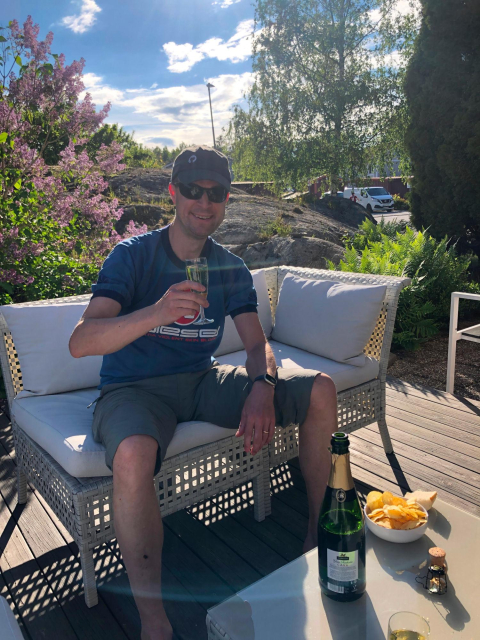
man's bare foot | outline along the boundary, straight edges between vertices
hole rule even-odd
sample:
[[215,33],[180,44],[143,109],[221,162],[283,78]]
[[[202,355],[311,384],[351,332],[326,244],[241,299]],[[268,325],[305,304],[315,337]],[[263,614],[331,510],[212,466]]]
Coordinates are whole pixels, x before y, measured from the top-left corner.
[[173,630],[167,619],[166,622],[151,628],[142,627],[141,636],[141,640],[172,640],[173,636]]

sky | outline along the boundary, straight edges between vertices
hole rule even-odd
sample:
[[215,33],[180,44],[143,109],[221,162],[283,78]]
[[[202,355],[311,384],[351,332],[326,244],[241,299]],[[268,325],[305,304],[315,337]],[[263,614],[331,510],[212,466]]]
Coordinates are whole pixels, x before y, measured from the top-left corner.
[[[234,104],[245,104],[243,97],[253,82],[251,55],[251,37],[254,27],[254,0],[0,0],[0,25],[4,26],[15,17],[22,25],[29,14],[39,26],[41,40],[51,30],[54,35],[52,53],[64,53],[68,64],[83,57],[86,61],[84,72],[84,84],[99,109],[109,100],[113,105],[105,122],[117,123],[147,147],[162,146],[174,147],[181,143],[213,144],[207,83],[215,85],[211,90],[215,133],[217,137],[229,122]],[[397,0],[400,6],[406,5],[409,0]]]

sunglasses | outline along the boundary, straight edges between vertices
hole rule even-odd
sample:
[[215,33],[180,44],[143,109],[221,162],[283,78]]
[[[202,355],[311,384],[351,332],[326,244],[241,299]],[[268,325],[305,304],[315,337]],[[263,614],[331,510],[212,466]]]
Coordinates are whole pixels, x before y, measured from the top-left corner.
[[225,201],[229,192],[227,189],[221,186],[217,186],[209,188],[205,188],[192,183],[187,186],[180,182],[178,182],[174,185],[179,188],[181,195],[186,198],[192,200],[200,200],[205,192],[210,202],[215,203],[221,203]]

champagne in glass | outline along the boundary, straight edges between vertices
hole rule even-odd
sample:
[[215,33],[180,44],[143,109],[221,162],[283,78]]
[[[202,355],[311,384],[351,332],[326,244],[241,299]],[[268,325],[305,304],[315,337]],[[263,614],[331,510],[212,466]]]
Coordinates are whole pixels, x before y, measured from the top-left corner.
[[427,640],[430,636],[430,628],[428,622],[421,616],[411,612],[401,611],[391,616],[388,627],[388,640]]
[[[205,291],[200,293],[203,297],[207,298],[208,288],[208,265],[207,260],[204,256],[199,258],[189,259],[185,260],[187,279],[201,284],[205,287]],[[200,306],[200,314],[193,324],[198,325],[211,324],[214,320],[206,318],[205,315],[203,306]]]

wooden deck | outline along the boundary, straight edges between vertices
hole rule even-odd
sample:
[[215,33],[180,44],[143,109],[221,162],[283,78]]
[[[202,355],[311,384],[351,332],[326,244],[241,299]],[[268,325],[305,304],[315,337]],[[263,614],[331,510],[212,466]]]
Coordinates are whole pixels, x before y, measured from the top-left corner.
[[[77,549],[71,538],[37,492],[30,492],[27,506],[16,506],[15,459],[7,416],[0,416],[0,593],[7,598],[18,619],[25,637],[32,640],[121,640],[139,638],[139,620],[117,545],[113,542],[96,550],[96,562],[100,599],[98,606],[88,610],[84,603]],[[254,520],[249,489],[245,487],[165,518],[165,542],[163,558],[164,593],[167,612],[174,627],[177,640],[201,640],[206,638],[205,614],[207,609],[300,555],[307,522],[307,504],[304,483],[296,460],[272,472],[273,515],[260,524]],[[386,457],[376,425],[362,429],[351,437],[353,472],[361,497],[373,488],[398,492],[418,488],[435,488],[442,499],[480,517],[480,403],[391,379],[388,388],[388,422],[396,454]]]

